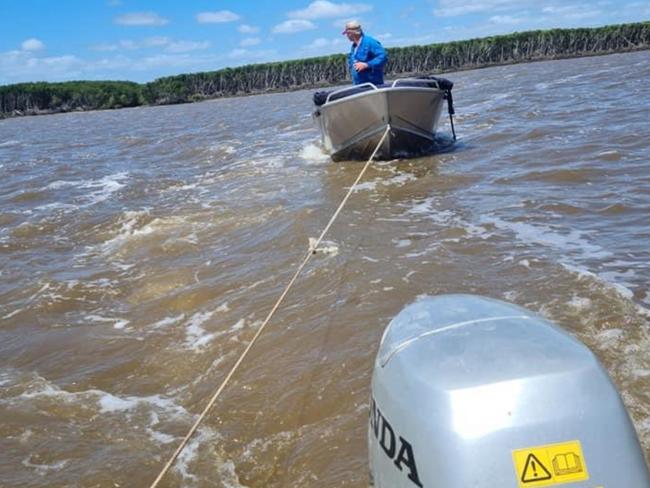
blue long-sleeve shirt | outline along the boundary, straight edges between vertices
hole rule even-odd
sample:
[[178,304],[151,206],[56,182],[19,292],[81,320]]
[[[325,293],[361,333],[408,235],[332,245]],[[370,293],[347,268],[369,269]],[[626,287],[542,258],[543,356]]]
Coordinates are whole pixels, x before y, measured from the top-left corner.
[[[353,44],[348,55],[348,65],[354,85],[369,82],[377,85],[383,83],[383,68],[387,61],[387,56],[385,51],[379,41],[365,34],[361,37],[358,48]],[[368,68],[358,73],[354,68],[354,64],[357,60],[368,64]]]

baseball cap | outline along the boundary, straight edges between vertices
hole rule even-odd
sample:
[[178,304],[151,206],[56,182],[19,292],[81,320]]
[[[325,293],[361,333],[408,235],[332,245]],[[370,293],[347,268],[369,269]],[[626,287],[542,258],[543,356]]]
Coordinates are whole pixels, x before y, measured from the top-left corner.
[[345,24],[345,28],[342,34],[346,34],[349,31],[360,32],[361,30],[361,25],[358,21],[354,20],[350,21]]

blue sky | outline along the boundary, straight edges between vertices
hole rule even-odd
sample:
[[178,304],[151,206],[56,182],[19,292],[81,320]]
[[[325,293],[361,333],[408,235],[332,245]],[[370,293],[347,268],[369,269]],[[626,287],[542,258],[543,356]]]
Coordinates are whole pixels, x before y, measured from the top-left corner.
[[343,23],[351,19],[360,19],[365,31],[381,40],[388,47],[440,42],[541,28],[590,26],[650,20],[650,0],[412,0],[390,1],[287,0],[280,2],[236,0],[157,0],[0,0],[3,23],[0,38],[0,84],[30,81],[47,81],[115,79],[145,82],[163,76],[200,71],[207,71],[253,63],[302,58],[348,51],[348,44],[341,32]]

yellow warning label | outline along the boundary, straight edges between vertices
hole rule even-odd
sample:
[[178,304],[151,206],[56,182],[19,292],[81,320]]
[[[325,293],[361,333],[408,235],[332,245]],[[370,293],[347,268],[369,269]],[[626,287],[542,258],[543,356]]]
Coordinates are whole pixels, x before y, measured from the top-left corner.
[[562,443],[525,448],[513,451],[513,459],[520,488],[532,488],[552,486],[565,483],[588,480],[589,476],[579,440]]

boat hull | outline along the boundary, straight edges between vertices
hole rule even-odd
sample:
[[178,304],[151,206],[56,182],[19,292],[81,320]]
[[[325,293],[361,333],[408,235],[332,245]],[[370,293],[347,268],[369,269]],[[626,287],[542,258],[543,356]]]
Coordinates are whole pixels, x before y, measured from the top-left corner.
[[320,128],[323,145],[334,161],[353,159],[365,159],[369,158],[385,132],[386,128],[390,126],[390,131],[378,151],[376,159],[389,159],[426,153],[430,151],[445,100],[445,91],[436,88],[406,87],[396,86],[359,93],[321,105],[313,114]]

